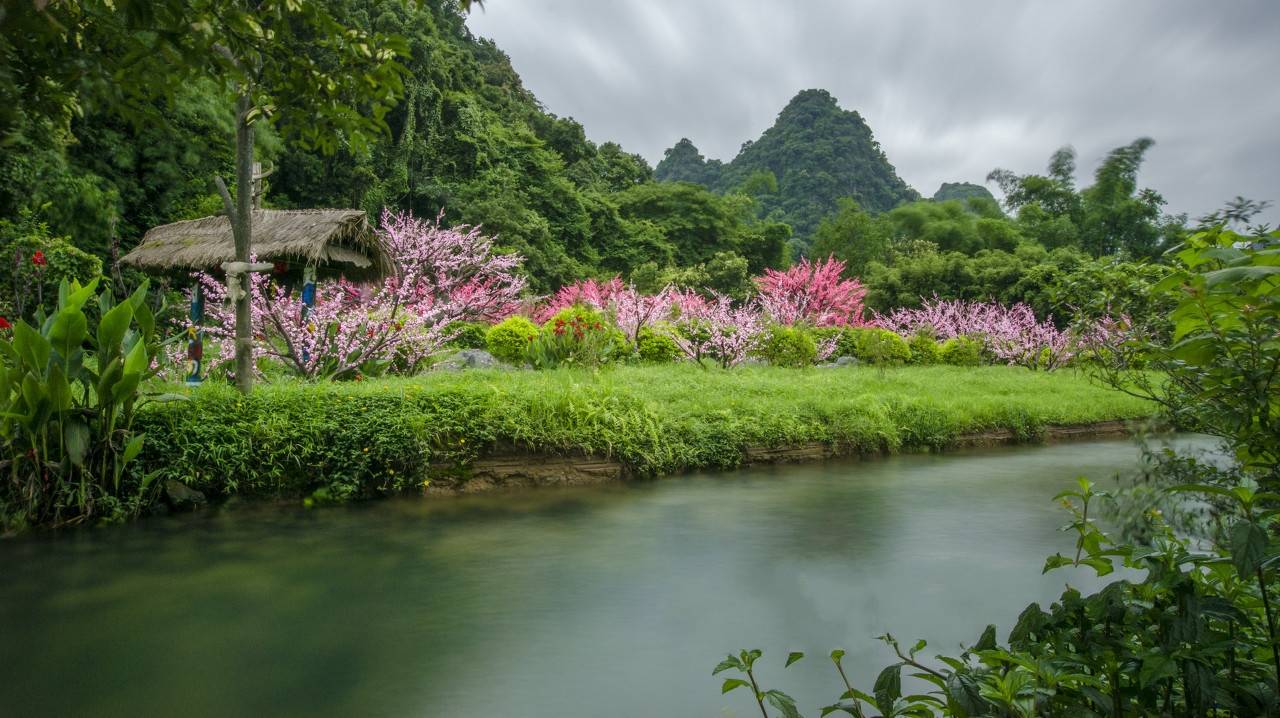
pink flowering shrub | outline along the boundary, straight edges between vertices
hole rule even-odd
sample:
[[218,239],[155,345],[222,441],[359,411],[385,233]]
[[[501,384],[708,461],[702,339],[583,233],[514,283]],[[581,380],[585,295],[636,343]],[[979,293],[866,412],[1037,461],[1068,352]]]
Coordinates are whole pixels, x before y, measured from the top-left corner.
[[544,323],[564,310],[576,306],[582,306],[606,312],[633,346],[637,345],[642,330],[671,317],[675,304],[675,295],[669,287],[651,295],[642,294],[632,285],[625,285],[618,276],[604,282],[588,279],[563,287],[544,304],[535,311],[533,316],[538,321]]
[[705,358],[715,361],[723,368],[729,368],[742,362],[758,344],[766,327],[761,311],[754,301],[735,306],[729,297],[717,294],[708,299],[687,291],[674,293],[673,304],[680,308],[669,335],[687,357],[701,364]]
[[582,280],[562,287],[535,311],[534,320],[540,324],[545,322],[562,310],[578,305],[582,305],[607,311],[616,296],[627,289],[620,278],[616,276],[611,279],[603,282],[592,279]]
[[1038,321],[1029,306],[1020,303],[1008,307],[992,302],[976,302],[961,300],[941,300],[935,297],[916,309],[900,308],[876,320],[876,324],[904,335],[926,332],[941,340],[965,336],[980,339],[989,353],[1001,362],[1033,368],[1054,369],[1069,363],[1084,347],[1083,337],[1089,330],[1060,330],[1050,321]]
[[[438,219],[430,221],[384,211],[380,233],[396,262],[396,272],[377,285],[358,285],[342,280],[317,282],[314,306],[306,313],[298,290],[277,284],[269,274],[253,274],[251,304],[257,357],[272,357],[301,376],[349,377],[365,364],[399,365],[411,371],[426,357],[440,350],[453,334],[447,327],[455,321],[500,319],[516,311],[525,280],[516,273],[523,259],[512,255],[494,255],[492,241],[475,228],[444,228]],[[220,341],[220,363],[230,363],[233,354],[234,310],[225,300],[226,285],[201,272],[195,276],[206,292],[207,336]]]
[[855,279],[842,279],[841,274],[846,267],[842,261],[830,257],[824,261],[812,263],[806,258],[784,271],[766,269],[765,275],[755,280],[759,289],[759,301],[764,314],[774,322],[789,325],[804,323],[818,327],[845,326],[861,326],[865,323],[863,319],[863,299],[867,290]]

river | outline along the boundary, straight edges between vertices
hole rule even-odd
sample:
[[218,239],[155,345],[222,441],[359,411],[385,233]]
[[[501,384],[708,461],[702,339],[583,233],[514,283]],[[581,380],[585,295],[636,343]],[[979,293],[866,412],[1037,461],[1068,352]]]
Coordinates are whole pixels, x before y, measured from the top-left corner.
[[[182,716],[750,716],[756,709],[744,692],[721,696],[710,671],[728,650],[762,647],[761,679],[795,696],[808,716],[843,692],[825,654],[843,646],[852,680],[867,690],[891,654],[873,637],[888,630],[908,643],[924,636],[930,655],[976,640],[986,623],[997,623],[1002,637],[1029,601],[1050,601],[1068,581],[1085,590],[1101,585],[1085,571],[1040,572],[1046,555],[1071,549],[1071,537],[1057,530],[1068,517],[1050,498],[1083,473],[1104,484],[1138,464],[1138,450],[1129,441],[1099,441],[770,467],[615,485],[439,499],[404,498],[322,509],[250,504],[111,527],[23,537],[0,543],[0,705],[5,715]],[[783,672],[781,664],[789,650],[805,650],[811,657]]]

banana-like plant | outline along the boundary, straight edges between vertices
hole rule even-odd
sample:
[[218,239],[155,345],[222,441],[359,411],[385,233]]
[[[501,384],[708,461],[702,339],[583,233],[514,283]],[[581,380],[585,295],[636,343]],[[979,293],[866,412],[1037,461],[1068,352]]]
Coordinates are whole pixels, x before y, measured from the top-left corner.
[[153,360],[158,354],[154,316],[146,301],[146,283],[117,305],[108,289],[98,293],[98,279],[82,286],[75,281],[61,283],[56,311],[49,315],[39,312],[33,326],[19,319],[0,339],[0,532],[11,532],[35,525],[62,525],[99,517],[109,519],[136,512],[143,504],[151,481],[128,471],[142,450],[144,438],[132,429],[143,381],[154,374]]

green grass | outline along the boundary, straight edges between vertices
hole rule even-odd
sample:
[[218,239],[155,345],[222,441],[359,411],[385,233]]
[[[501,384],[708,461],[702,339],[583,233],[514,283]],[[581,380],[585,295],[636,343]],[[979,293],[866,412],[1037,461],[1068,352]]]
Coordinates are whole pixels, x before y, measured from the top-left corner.
[[444,470],[464,477],[466,464],[485,453],[515,447],[553,453],[592,454],[617,458],[638,475],[659,475],[691,468],[731,468],[741,463],[745,447],[825,442],[849,453],[870,453],[914,448],[944,448],[966,433],[1004,429],[1027,441],[1040,437],[1045,426],[1145,417],[1152,413],[1151,405],[1096,385],[1083,375],[1068,371],[1048,373],[1008,367],[908,367],[885,370],[858,367],[804,370],[755,367],[724,371],[685,365],[615,367],[595,372],[580,370],[436,373],[413,378],[314,384],[287,382],[263,385],[246,399],[225,386],[207,386],[192,392],[189,401],[150,405],[138,420],[149,436],[144,454],[149,468],[215,494],[300,495],[322,488],[329,496],[340,497],[406,488]]

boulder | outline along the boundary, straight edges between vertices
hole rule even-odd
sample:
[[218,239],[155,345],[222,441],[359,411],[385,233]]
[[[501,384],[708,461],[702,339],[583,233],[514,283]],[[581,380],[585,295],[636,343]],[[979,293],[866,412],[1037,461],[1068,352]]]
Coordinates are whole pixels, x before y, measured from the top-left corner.
[[473,368],[501,368],[506,366],[487,351],[479,349],[463,349],[438,363],[435,368],[442,370],[459,370]]
[[164,482],[163,491],[164,499],[168,506],[175,510],[191,510],[204,505],[208,501],[202,492],[195,490],[176,480],[169,479]]

